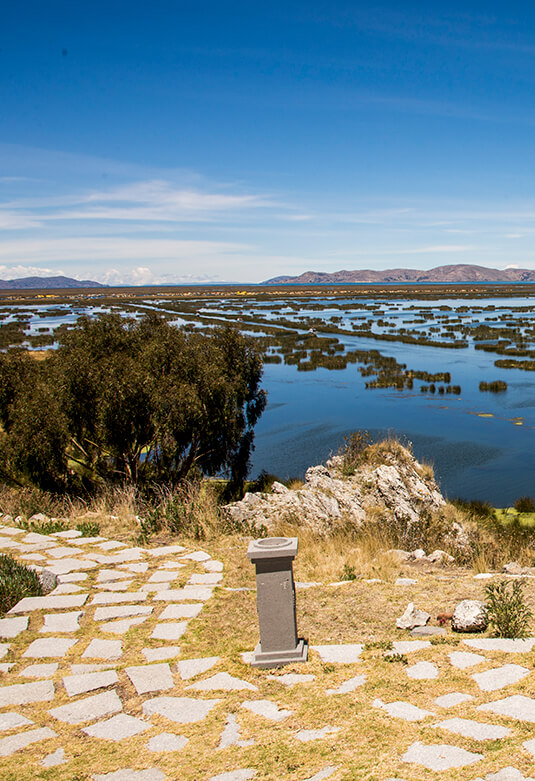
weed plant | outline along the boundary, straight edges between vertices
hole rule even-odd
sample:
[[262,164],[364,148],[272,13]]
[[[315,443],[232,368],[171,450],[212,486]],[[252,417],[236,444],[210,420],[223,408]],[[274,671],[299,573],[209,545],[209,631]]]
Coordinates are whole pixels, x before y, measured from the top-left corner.
[[486,600],[485,608],[489,625],[495,637],[506,638],[526,638],[533,618],[531,611],[525,601],[524,588],[525,584],[519,580],[502,580],[486,586],[485,591]]
[[42,587],[37,573],[33,570],[19,563],[9,555],[5,554],[0,554],[0,615],[4,615],[7,612],[24,597],[33,596],[38,596],[42,594]]

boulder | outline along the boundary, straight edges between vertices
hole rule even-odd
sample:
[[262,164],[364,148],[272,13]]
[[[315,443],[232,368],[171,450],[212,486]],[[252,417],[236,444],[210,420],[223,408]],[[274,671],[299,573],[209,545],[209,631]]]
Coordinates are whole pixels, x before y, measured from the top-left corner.
[[410,559],[413,560],[422,560],[426,558],[426,555],[424,550],[420,548],[416,549],[410,553]]
[[479,600],[464,600],[457,604],[453,613],[451,626],[454,631],[461,632],[483,632],[487,627],[488,623],[485,606],[483,602]]
[[49,593],[56,588],[58,582],[57,577],[54,573],[46,569],[42,569],[38,574],[41,584],[43,592],[45,595]]
[[502,569],[502,573],[512,575],[523,575],[524,570],[519,563],[515,562],[511,562],[504,565]]
[[416,627],[424,627],[432,616],[424,611],[416,609],[415,604],[411,602],[407,607],[403,615],[395,621],[398,629],[412,629]]
[[49,521],[49,517],[42,513],[38,513],[31,516],[29,520],[31,522],[41,523],[45,523]]
[[437,549],[427,556],[427,560],[432,563],[441,564],[450,564],[454,562],[454,557],[449,554],[443,550]]

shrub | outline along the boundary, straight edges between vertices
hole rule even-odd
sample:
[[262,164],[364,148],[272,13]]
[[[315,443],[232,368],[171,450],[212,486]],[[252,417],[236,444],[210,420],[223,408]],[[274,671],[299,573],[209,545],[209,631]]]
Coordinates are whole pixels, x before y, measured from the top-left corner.
[[98,522],[92,521],[83,521],[78,523],[76,528],[81,532],[83,537],[88,537],[99,536],[100,530],[100,526]]
[[533,498],[529,496],[525,496],[517,499],[514,504],[514,508],[520,513],[535,513],[535,502]]
[[342,471],[344,475],[349,476],[353,474],[357,465],[361,462],[364,452],[371,443],[371,438],[368,431],[364,430],[357,430],[344,438],[344,444],[340,450],[340,454],[343,458]]
[[345,562],[340,578],[341,581],[352,581],[356,580],[357,575],[356,574],[355,567],[346,563]]
[[47,535],[67,530],[67,526],[66,522],[58,519],[50,519],[45,521],[41,521],[23,520],[18,523],[19,527],[31,532]]
[[488,585],[485,589],[486,601],[485,605],[488,622],[496,637],[509,638],[523,638],[527,636],[532,618],[532,614],[525,602],[524,589],[524,583],[519,580],[503,580]]
[[4,615],[8,611],[24,597],[31,596],[38,596],[42,594],[42,585],[36,572],[21,564],[7,554],[0,554],[0,615]]

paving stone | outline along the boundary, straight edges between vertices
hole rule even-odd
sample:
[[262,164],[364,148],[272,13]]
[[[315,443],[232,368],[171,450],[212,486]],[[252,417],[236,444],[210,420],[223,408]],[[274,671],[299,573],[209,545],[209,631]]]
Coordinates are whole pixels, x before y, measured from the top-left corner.
[[184,680],[189,679],[210,669],[219,661],[220,657],[215,656],[213,657],[208,657],[183,660],[179,661],[177,666],[180,677]]
[[210,778],[209,781],[247,781],[255,776],[257,771],[251,768],[244,769],[239,769],[232,771],[219,774]]
[[169,620],[183,618],[192,618],[198,616],[204,605],[202,604],[188,604],[174,605],[174,604],[166,606],[160,615],[158,620]]
[[408,586],[413,585],[417,583],[417,579],[407,578],[397,578],[394,584],[394,585],[399,586]]
[[97,583],[105,583],[112,582],[125,579],[131,577],[129,573],[124,571],[118,570],[102,569],[99,573],[97,577]]
[[88,594],[83,594],[56,596],[48,596],[26,597],[19,601],[8,613],[8,615],[17,614],[28,612],[35,610],[61,610],[83,606],[87,598]]
[[184,601],[188,600],[195,601],[206,601],[212,597],[213,593],[213,586],[195,586],[187,585],[180,589],[168,589],[157,592],[153,598],[156,601],[166,601],[170,602],[175,601]]
[[23,726],[35,723],[24,716],[14,712],[8,712],[0,715],[0,731],[4,731]]
[[[37,553],[33,553],[31,554],[27,554],[20,557],[22,561],[45,561],[46,557],[41,554]],[[2,545],[1,547],[6,547],[8,546]]]
[[482,754],[470,752],[458,747],[444,744],[438,745],[437,744],[427,745],[420,742],[415,742],[409,748],[403,756],[402,761],[421,765],[431,770],[440,771],[465,766],[474,763],[484,758]]
[[121,606],[109,607],[100,607],[95,610],[94,617],[94,621],[99,621],[108,620],[121,617],[147,615],[151,614],[154,608],[153,606],[144,605],[140,606],[136,605],[119,605]]
[[44,624],[40,631],[41,633],[56,632],[75,632],[80,628],[78,622],[80,618],[84,613],[82,610],[74,612],[51,614],[46,614],[44,617]]
[[174,641],[179,640],[185,632],[188,625],[187,620],[182,622],[164,623],[156,624],[152,633],[151,637],[155,639]]
[[428,641],[421,641],[416,640],[412,641],[397,641],[393,642],[393,648],[396,653],[402,654],[406,654],[411,653],[431,647],[431,643]]
[[143,573],[147,571],[149,566],[147,562],[142,562],[138,563],[133,563],[123,564],[119,565],[121,569],[127,570],[127,571],[135,573]]
[[133,626],[139,625],[147,620],[148,616],[140,616],[131,618],[119,620],[101,624],[99,629],[104,632],[108,632],[118,634],[124,634]]
[[17,617],[15,618],[6,618],[0,619],[0,637],[9,639],[17,636],[28,627],[29,617]]
[[223,564],[221,561],[213,560],[209,560],[204,562],[203,561],[203,566],[207,571],[214,572],[223,572]]
[[519,639],[485,638],[480,639],[466,639],[462,641],[467,645],[478,650],[487,651],[499,651],[509,653],[519,653],[531,651],[535,643],[535,638]]
[[464,693],[456,692],[451,693],[440,696],[434,700],[435,704],[439,706],[444,708],[448,708],[453,707],[464,702],[468,702],[474,698],[472,696]]
[[339,687],[335,688],[327,689],[326,694],[328,695],[349,693],[361,686],[366,682],[366,675],[357,675],[342,683]]
[[160,770],[155,768],[149,768],[137,771],[130,768],[126,768],[111,773],[103,774],[94,774],[92,777],[93,781],[164,781],[166,777],[164,773]]
[[489,703],[478,706],[477,710],[482,711],[488,711],[520,720],[535,723],[535,700],[523,695],[514,695]]
[[141,733],[152,728],[152,725],[142,720],[126,714],[122,713],[111,718],[82,729],[83,732],[92,737],[113,741],[117,742]]
[[92,672],[97,672],[101,670],[108,669],[113,669],[115,665],[109,664],[87,664],[82,663],[78,664],[71,664],[70,667],[72,675],[84,674]]
[[58,663],[44,663],[42,664],[34,664],[27,667],[20,671],[18,676],[41,678],[45,678],[52,677],[56,672],[58,668]]
[[115,684],[119,682],[117,674],[113,669],[107,671],[103,671],[67,676],[63,677],[63,683],[68,694],[71,697],[84,693]]
[[299,740],[303,742],[307,742],[320,739],[327,737],[327,735],[336,733],[341,729],[337,727],[327,726],[320,729],[300,730],[296,733],[295,737]]
[[57,637],[47,637],[34,640],[22,655],[23,657],[28,658],[59,657],[64,657],[68,652],[77,642],[77,640]]
[[176,646],[163,646],[165,647],[153,648],[155,649],[146,648],[142,649],[142,653],[148,663],[153,662],[162,661],[177,657],[180,653],[180,647]]
[[150,692],[170,689],[174,687],[174,683],[169,664],[165,663],[159,664],[152,664],[133,667],[127,667],[125,671],[135,688],[138,694]]
[[293,713],[294,711],[282,709],[275,703],[270,700],[264,699],[262,700],[253,700],[244,702],[241,707],[246,709],[257,715],[262,716],[270,720],[277,721],[282,721]]
[[67,531],[53,532],[52,536],[64,539],[72,539],[83,536],[81,530],[65,530]]
[[419,662],[405,669],[409,678],[420,680],[429,679],[434,679],[438,677],[438,668],[433,663],[427,662]]
[[303,781],[324,781],[324,779],[328,778],[339,768],[336,766],[330,765],[317,772],[317,773]]
[[6,673],[10,671],[11,669],[15,664],[14,662],[12,663],[0,663],[0,672],[2,673]]
[[114,555],[99,554],[92,551],[90,555],[92,559],[103,565],[112,565],[116,566],[125,563],[138,560],[142,558],[141,550],[139,551],[133,550],[126,550]]
[[511,766],[504,768],[496,773],[490,773],[486,775],[484,779],[478,778],[473,781],[535,781],[533,777],[524,776],[521,772]]
[[220,672],[207,679],[190,684],[187,688],[201,691],[220,690],[247,690],[256,691],[259,689],[256,686],[248,682],[232,676],[225,672]]
[[299,683],[305,683],[310,682],[314,680],[316,676],[312,674],[290,673],[286,673],[281,675],[268,675],[267,678],[278,682],[284,685],[288,686],[292,686]]
[[51,572],[58,576],[70,573],[70,572],[83,570],[92,569],[98,566],[96,561],[92,560],[64,559],[51,564],[47,567]]
[[246,747],[252,745],[255,743],[254,739],[245,740],[240,738],[240,729],[235,714],[230,713],[227,717],[227,720],[223,731],[221,737],[218,749],[223,749],[233,745],[240,747]]
[[524,742],[522,744],[526,749],[529,752],[535,757],[535,738],[534,738]]
[[142,707],[144,715],[161,715],[177,723],[191,723],[203,720],[214,706],[221,701],[218,699],[205,699],[201,700],[188,697],[177,697],[165,696],[153,698],[143,703]]
[[108,592],[99,593],[94,595],[90,605],[110,605],[131,602],[141,602],[146,600],[147,594],[142,591],[122,593]]
[[359,644],[339,644],[337,645],[315,645],[311,646],[319,655],[322,661],[326,663],[341,663],[345,664],[357,662],[359,659],[363,649],[363,645]]
[[45,727],[5,737],[0,739],[0,756],[9,756],[17,751],[25,748],[34,743],[42,741],[46,739],[56,737],[56,733],[50,729]]
[[[125,592],[133,585],[133,580],[129,580],[112,583],[108,583],[95,586],[100,589],[105,589],[109,592]],[[145,590],[142,586],[139,590]]]
[[84,590],[82,587],[75,584],[65,583],[61,583],[49,593],[54,596],[59,595],[78,593]]
[[485,580],[489,579],[493,577],[493,573],[480,573],[472,577],[475,579],[480,580]]
[[10,647],[10,644],[0,643],[0,659],[7,655],[8,652]]
[[0,533],[4,534],[13,535],[19,535],[25,532],[24,531],[24,530],[13,527],[9,527],[5,526],[0,529]]
[[217,585],[223,579],[223,575],[219,573],[194,574],[189,578],[188,583],[194,585]]
[[391,717],[403,719],[403,720],[413,722],[423,720],[429,716],[434,715],[432,712],[422,709],[408,702],[398,701],[386,703],[379,699],[373,701],[373,706],[386,711]]
[[118,712],[122,710],[122,703],[114,689],[111,691],[85,698],[51,709],[48,713],[60,721],[71,724],[78,724],[87,721],[95,720]]
[[160,583],[171,582],[177,578],[180,574],[178,570],[175,571],[167,570],[165,571],[157,571],[152,574],[148,581],[150,583]]
[[77,544],[94,544],[105,540],[105,538],[101,536],[94,536],[90,537],[82,537],[77,539]]
[[[185,549],[183,546],[177,545],[169,545],[150,549],[146,549],[146,553],[151,556],[157,557],[165,555],[170,555],[178,553],[182,553]],[[208,554],[204,554],[209,558]]]
[[105,551],[113,550],[119,548],[123,548],[127,547],[125,543],[122,543],[118,541],[108,540],[98,545],[99,548]]
[[61,583],[75,583],[86,580],[88,578],[88,574],[84,572],[75,572],[73,573],[67,573],[63,575],[58,576],[58,581]]
[[413,628],[410,632],[410,637],[418,637],[441,636],[446,636],[446,631],[444,628],[431,626],[419,626]]
[[487,670],[481,673],[473,674],[472,677],[476,682],[481,690],[486,691],[495,691],[517,682],[529,674],[530,671],[526,668],[518,665],[511,664],[500,667]]
[[170,589],[170,584],[165,582],[159,583],[148,583],[148,582],[139,586],[139,590],[147,592],[155,592],[155,593],[164,591]]
[[509,734],[511,730],[505,727],[484,723],[480,723],[473,720],[460,718],[453,718],[433,725],[433,727],[442,729],[476,740],[495,740],[503,738]]
[[75,556],[78,554],[84,553],[83,549],[77,548],[73,546],[67,547],[54,547],[48,551],[49,555],[55,558],[62,558]]
[[179,751],[187,744],[188,740],[186,737],[172,733],[164,732],[150,739],[147,744],[147,749],[152,752],[168,752]]
[[67,762],[64,749],[60,747],[54,752],[48,755],[42,760],[40,764],[45,767],[52,767],[57,766],[63,764]]
[[28,544],[41,543],[41,542],[55,544],[56,542],[53,537],[46,535],[39,534],[39,533],[32,532],[23,537],[23,542]]
[[451,652],[449,655],[450,661],[453,666],[459,669],[465,669],[479,664],[484,661],[487,661],[485,657],[479,654],[460,651],[462,652]]
[[119,640],[110,640],[95,638],[90,643],[82,655],[82,658],[118,659],[122,654],[122,642]]
[[188,554],[183,554],[180,558],[184,559],[188,559],[197,562],[203,562],[207,561],[211,559],[210,555],[203,551],[196,551]]

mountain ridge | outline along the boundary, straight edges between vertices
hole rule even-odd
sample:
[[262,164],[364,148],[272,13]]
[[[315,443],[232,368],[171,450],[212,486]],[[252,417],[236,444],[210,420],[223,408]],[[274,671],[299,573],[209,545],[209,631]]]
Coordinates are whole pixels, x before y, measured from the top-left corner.
[[260,283],[265,285],[286,284],[340,284],[363,283],[410,283],[493,282],[535,282],[535,269],[523,269],[511,268],[503,270],[469,264],[452,264],[434,267],[428,270],[401,268],[388,269],[381,271],[369,269],[343,270],[335,272],[320,272],[308,271],[296,276],[285,275],[272,278]]
[[108,286],[91,280],[78,280],[63,276],[56,276],[54,277],[26,277],[9,280],[0,280],[0,290],[35,289],[56,289],[79,288],[104,288]]

